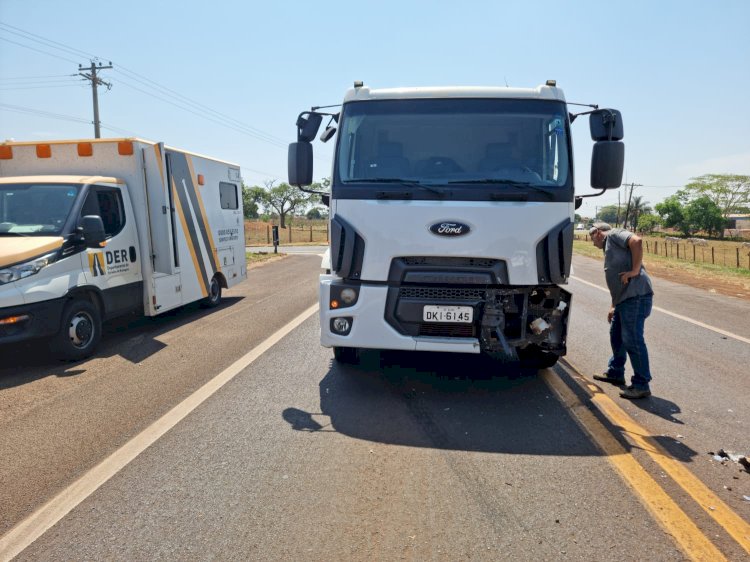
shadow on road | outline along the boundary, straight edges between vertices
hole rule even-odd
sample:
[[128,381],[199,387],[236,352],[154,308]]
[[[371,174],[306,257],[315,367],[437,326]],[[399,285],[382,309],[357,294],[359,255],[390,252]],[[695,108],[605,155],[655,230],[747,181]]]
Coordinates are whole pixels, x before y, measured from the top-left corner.
[[[536,373],[523,373],[513,364],[503,365],[478,355],[386,352],[365,353],[359,366],[341,365],[333,360],[329,370],[320,383],[320,413],[288,408],[281,414],[294,430],[311,432],[334,431],[354,438],[396,445],[494,453],[557,456],[597,456],[603,454],[580,427],[569,411]],[[697,454],[683,444],[661,443],[678,459],[688,461]],[[600,416],[601,421],[627,450],[631,449],[621,429]],[[673,411],[675,404],[657,403],[659,411]],[[579,393],[579,397],[586,406],[589,398]],[[324,425],[325,415],[330,419],[330,426]]]
[[0,346],[0,390],[25,384],[48,376],[65,377],[75,376],[86,372],[85,363],[92,359],[119,356],[133,363],[138,363],[157,353],[167,346],[157,338],[161,335],[204,317],[228,308],[242,301],[244,297],[224,297],[218,307],[211,309],[202,308],[198,303],[189,304],[153,317],[132,315],[120,317],[107,322],[103,326],[103,335],[97,353],[91,357],[79,362],[67,362],[57,359],[50,352],[45,340]]
[[323,416],[288,407],[281,415],[293,429],[303,431],[331,430],[359,439],[404,446],[529,455],[597,455],[601,454],[585,436],[542,380],[528,373],[519,373],[516,365],[503,365],[478,355],[385,352],[364,354],[360,366],[345,366],[334,362],[320,383],[320,413],[330,419],[330,427],[324,427]]

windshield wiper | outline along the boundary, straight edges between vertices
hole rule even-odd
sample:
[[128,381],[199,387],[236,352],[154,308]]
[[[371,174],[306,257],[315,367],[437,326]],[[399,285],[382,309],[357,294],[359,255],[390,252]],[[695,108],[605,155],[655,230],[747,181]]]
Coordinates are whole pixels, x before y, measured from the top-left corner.
[[[399,179],[401,178],[370,178],[366,179],[347,180],[343,181],[344,184],[355,183],[377,183],[398,184],[407,187],[415,187],[427,190],[445,197],[447,192],[434,184],[425,184],[418,181]],[[388,192],[380,192],[384,194]]]
[[519,181],[500,178],[496,179],[486,178],[481,179],[457,180],[447,182],[450,184],[487,184],[506,185],[520,189],[523,189],[527,188],[544,194],[550,197],[554,197],[554,193],[550,190],[526,181]]

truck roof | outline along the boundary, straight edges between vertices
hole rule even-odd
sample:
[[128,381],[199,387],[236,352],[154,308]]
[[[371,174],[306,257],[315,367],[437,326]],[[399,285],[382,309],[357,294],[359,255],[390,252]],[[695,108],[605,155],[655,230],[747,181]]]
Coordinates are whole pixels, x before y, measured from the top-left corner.
[[351,88],[345,93],[344,103],[356,101],[396,99],[443,98],[492,98],[525,99],[556,100],[564,102],[565,98],[562,90],[555,86],[541,85],[533,88],[453,86],[441,87],[411,87],[376,89],[365,86]]
[[[31,146],[43,144],[52,145],[86,143],[107,143],[134,142],[147,144],[152,146],[159,143],[152,141],[135,137],[125,137],[123,138],[89,139],[73,139],[51,140],[23,141],[7,140],[1,143],[0,146]],[[186,154],[226,164],[233,167],[240,168],[241,166],[235,163],[174,147],[166,144],[165,148]]]
[[125,184],[123,180],[114,177],[100,176],[61,175],[47,175],[27,176],[4,177],[0,178],[0,184],[29,183],[63,184],[72,183],[108,183]]

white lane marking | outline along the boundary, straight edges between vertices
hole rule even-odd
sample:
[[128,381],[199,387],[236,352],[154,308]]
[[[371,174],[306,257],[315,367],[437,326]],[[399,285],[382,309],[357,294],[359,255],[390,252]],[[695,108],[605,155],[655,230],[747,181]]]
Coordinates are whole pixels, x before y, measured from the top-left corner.
[[223,386],[311,316],[318,311],[318,303],[303,312],[204,385],[187,398],[61,492],[13,528],[0,539],[0,560],[8,561],[14,558],[72,510],[194,410]]
[[[677,314],[659,307],[654,306],[653,309],[673,317],[717,333],[744,343],[750,344],[750,339],[701,322],[688,317]],[[580,282],[607,293],[609,293],[608,289],[595,284],[573,276],[570,276],[569,278]]]

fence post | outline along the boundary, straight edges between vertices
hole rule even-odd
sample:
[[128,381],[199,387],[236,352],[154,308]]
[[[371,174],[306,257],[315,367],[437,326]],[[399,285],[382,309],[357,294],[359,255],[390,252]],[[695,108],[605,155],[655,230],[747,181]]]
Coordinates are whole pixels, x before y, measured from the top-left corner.
[[271,241],[271,237],[270,233],[271,229],[270,225],[267,224],[267,244],[269,244],[270,246]]
[[650,242],[646,241],[646,251],[648,254],[649,250],[649,243]]
[[291,224],[287,226],[288,230],[288,240],[291,245],[292,242],[292,232],[293,228]]
[[712,264],[715,264],[715,253],[713,245],[711,248],[711,252]]
[[329,241],[329,221],[327,220],[325,224],[326,236],[326,243],[330,242]]
[[736,247],[736,260],[737,268],[740,268],[740,254],[739,247]]
[[695,263],[696,259],[696,248],[694,244],[693,246],[693,260]]
[[680,248],[679,243],[676,244],[677,250],[677,258],[679,261],[680,257]]

